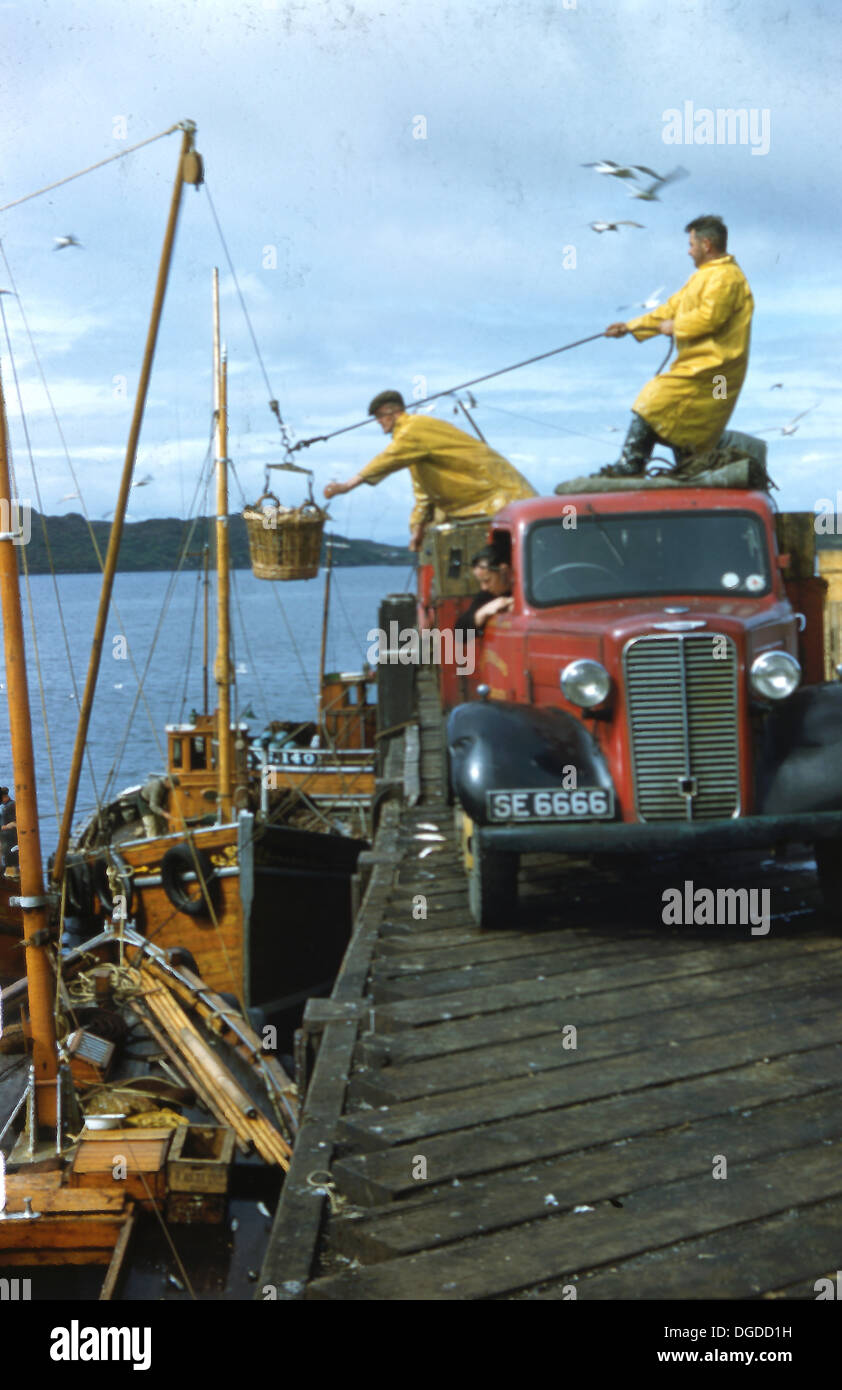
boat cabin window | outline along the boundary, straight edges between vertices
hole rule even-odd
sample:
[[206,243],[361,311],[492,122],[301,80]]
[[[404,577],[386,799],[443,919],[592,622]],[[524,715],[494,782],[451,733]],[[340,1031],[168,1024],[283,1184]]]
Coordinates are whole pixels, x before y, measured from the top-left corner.
[[183,766],[183,757],[182,740],[179,738],[174,738],[171,743],[171,767],[181,769]]
[[206,740],[201,737],[195,737],[190,740],[191,748],[191,770],[203,770],[207,768],[207,753]]

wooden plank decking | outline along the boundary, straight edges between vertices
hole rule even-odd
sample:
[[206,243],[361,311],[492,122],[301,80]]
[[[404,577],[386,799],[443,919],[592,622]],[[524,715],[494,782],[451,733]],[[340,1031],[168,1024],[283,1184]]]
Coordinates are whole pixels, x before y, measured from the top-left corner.
[[[809,870],[752,856],[701,863],[617,861],[602,869],[531,856],[522,866],[520,914],[509,930],[481,934],[470,919],[452,816],[441,795],[440,720],[432,687],[421,681],[421,802],[413,808],[385,807],[373,872],[335,995],[335,1020],[326,1025],[300,1132],[258,1288],[274,1283],[280,1297],[328,1300],[399,1299],[588,1299],[814,1298],[814,1281],[836,1271],[842,1231],[842,1019],[839,1008],[842,940],[821,917]],[[773,917],[768,936],[752,936],[748,927],[665,926],[661,920],[661,888],[681,885],[689,874],[697,884],[769,887]],[[422,859],[419,824],[439,826],[447,841]]]

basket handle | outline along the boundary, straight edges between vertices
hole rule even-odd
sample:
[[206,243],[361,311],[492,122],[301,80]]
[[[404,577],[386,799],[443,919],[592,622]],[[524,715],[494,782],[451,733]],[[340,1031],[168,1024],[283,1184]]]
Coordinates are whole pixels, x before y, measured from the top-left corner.
[[258,510],[266,499],[270,499],[273,501],[276,507],[280,507],[280,502],[278,498],[274,493],[267,491],[262,494],[252,506],[254,510]]

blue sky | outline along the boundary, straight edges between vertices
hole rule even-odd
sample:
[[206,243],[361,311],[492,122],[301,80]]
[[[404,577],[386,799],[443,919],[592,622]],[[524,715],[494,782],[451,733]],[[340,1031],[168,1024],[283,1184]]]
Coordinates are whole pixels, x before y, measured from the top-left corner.
[[[209,185],[281,408],[297,437],[320,434],[363,417],[370,396],[386,387],[435,391],[604,328],[625,305],[680,286],[691,271],[683,226],[702,212],[721,213],[756,300],[751,364],[731,425],[748,431],[778,427],[809,408],[795,435],[770,434],[770,469],[784,507],[810,508],[842,487],[839,465],[838,93],[840,86],[840,10],[827,3],[558,0],[323,0],[197,1],[32,0],[0,4],[4,52],[0,81],[4,126],[0,205],[188,118],[195,119]],[[175,135],[0,216],[0,232],[92,517],[108,512],[116,493],[178,147]],[[263,461],[280,459],[278,434],[203,192],[187,190],[136,473],[153,481],[132,495],[131,519],[186,513],[207,443],[210,405],[210,271],[222,267],[224,332],[230,352],[231,453],[249,501],[261,490]],[[601,341],[477,387],[477,419],[492,444],[514,461],[540,491],[615,458],[633,399],[664,353],[659,341]],[[63,452],[13,300],[5,300],[45,510],[78,511]],[[400,475],[331,503],[335,529],[388,542],[404,541],[411,500],[408,476]],[[769,152],[753,154],[751,144],[665,144],[665,111],[742,109],[768,121]],[[305,453],[318,483],[349,476],[386,442],[374,424]],[[650,204],[631,199],[624,183],[579,166],[603,158],[689,172]],[[35,496],[4,343],[2,358],[20,496]],[[619,217],[646,224],[597,236],[588,223]],[[85,248],[53,252],[53,237],[68,232]],[[301,481],[283,482],[284,501],[301,498]]]

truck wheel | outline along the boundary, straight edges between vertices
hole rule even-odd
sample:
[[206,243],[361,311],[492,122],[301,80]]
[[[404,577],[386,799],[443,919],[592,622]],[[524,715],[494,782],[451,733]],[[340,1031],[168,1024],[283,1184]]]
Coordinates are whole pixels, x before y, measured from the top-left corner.
[[814,843],[814,850],[817,866],[819,882],[825,910],[828,915],[837,925],[842,924],[842,842],[838,839],[826,839]]
[[468,871],[469,901],[472,916],[481,929],[512,928],[516,922],[518,890],[517,886],[519,862],[519,855],[515,853],[483,850],[476,838],[472,836],[471,863]]

